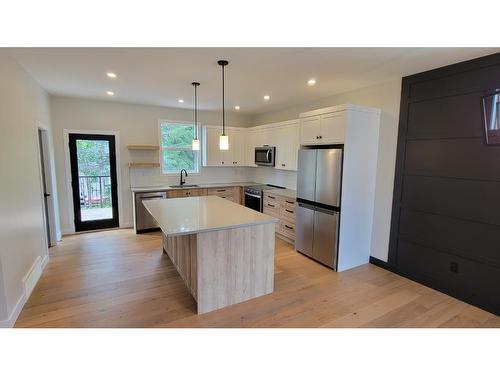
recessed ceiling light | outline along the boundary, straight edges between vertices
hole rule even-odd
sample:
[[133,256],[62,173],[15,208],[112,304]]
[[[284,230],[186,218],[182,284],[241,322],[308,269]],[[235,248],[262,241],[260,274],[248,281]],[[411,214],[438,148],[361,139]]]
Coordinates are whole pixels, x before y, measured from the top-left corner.
[[114,73],[112,72],[108,72],[106,73],[107,77],[112,78],[113,78],[113,79],[117,77],[118,76]]
[[316,80],[313,78],[311,79],[309,79],[307,83],[308,83],[309,86],[314,86],[316,84]]
[[239,107],[238,105],[233,108],[236,110],[240,110],[240,105]]
[[106,91],[106,94],[109,96],[113,96],[116,94],[112,91]]
[[180,103],[184,103],[184,100],[182,99],[178,99],[179,104]]
[[268,95],[266,95],[262,98],[265,98],[263,99],[267,101],[270,100],[270,96]]

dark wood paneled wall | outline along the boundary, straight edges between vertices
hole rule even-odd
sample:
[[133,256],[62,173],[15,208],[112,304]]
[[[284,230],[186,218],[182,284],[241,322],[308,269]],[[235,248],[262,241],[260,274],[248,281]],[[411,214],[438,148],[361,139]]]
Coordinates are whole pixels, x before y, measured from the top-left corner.
[[403,78],[395,180],[388,268],[434,288],[500,315],[500,145],[486,145],[481,101],[483,97],[500,88],[500,53]]

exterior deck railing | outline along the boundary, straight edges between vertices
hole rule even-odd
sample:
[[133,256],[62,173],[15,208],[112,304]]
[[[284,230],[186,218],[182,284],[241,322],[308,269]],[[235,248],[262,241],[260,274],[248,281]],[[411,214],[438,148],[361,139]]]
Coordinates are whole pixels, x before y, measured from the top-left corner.
[[87,209],[101,207],[111,207],[111,181],[110,176],[79,176],[80,196],[80,202],[81,208]]

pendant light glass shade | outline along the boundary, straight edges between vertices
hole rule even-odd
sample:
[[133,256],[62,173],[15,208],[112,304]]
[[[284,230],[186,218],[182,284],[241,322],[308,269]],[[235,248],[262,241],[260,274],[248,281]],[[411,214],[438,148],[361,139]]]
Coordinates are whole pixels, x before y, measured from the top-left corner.
[[218,63],[221,66],[222,70],[222,135],[220,135],[219,140],[219,149],[222,150],[229,150],[229,138],[225,133],[225,87],[224,72],[224,68],[228,65],[228,61],[224,60],[219,60]]
[[229,150],[229,137],[226,135],[220,135],[219,140],[219,149],[222,150]]
[[197,117],[198,113],[197,104],[197,87],[201,84],[197,82],[192,82],[192,84],[194,88],[194,100],[195,104],[194,111],[194,127],[195,125],[194,133],[194,137],[192,141],[192,150],[195,151],[199,151],[200,149],[200,142],[198,138],[198,122]]
[[200,143],[199,139],[196,138],[192,140],[192,150],[195,151],[199,151],[200,149]]

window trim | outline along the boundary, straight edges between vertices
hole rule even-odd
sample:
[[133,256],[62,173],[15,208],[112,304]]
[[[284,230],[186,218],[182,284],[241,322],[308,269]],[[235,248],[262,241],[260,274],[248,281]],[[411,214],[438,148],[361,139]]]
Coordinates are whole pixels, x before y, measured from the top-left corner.
[[[180,170],[177,172],[173,172],[163,173],[163,157],[164,147],[162,147],[161,136],[161,126],[163,123],[180,124],[193,125],[194,121],[180,121],[165,119],[158,119],[158,129],[159,151],[160,175],[167,176],[179,176]],[[202,146],[201,124],[199,121],[196,125],[197,129],[198,138],[200,141],[200,150],[196,151],[197,155],[197,171],[193,172],[188,171],[189,175],[200,175],[201,161]],[[185,148],[171,147],[167,147],[164,149],[181,150],[186,150]]]

